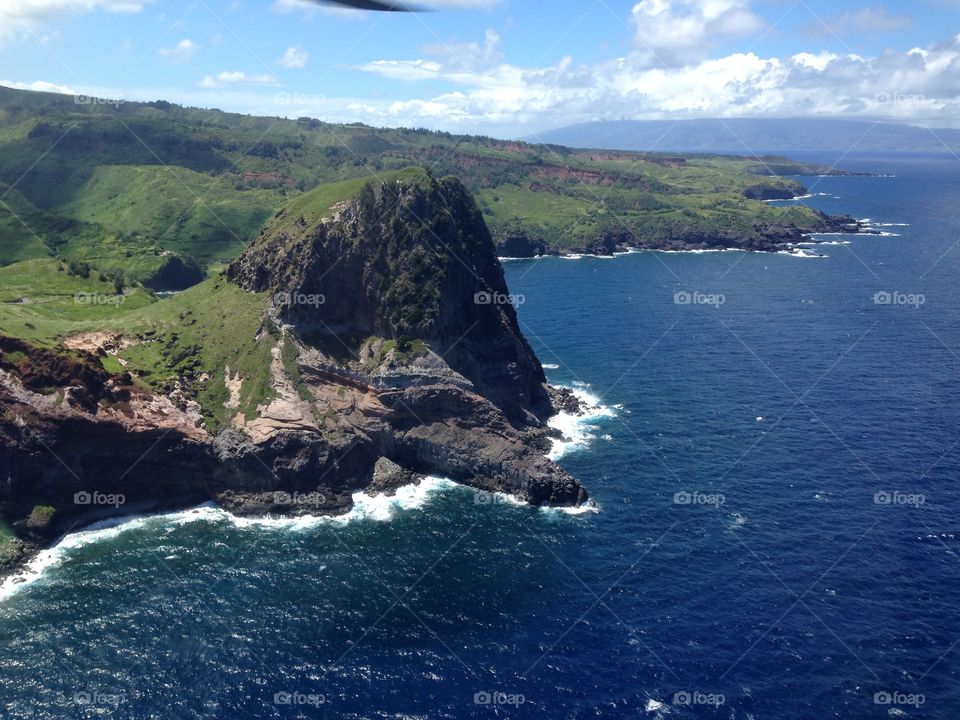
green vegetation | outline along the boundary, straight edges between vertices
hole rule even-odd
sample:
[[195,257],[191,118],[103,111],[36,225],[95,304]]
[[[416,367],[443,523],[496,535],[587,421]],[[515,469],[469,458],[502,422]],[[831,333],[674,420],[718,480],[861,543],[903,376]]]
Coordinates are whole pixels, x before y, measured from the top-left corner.
[[0,269],[0,334],[21,338],[42,346],[55,346],[65,335],[97,330],[111,325],[139,309],[154,303],[156,299],[150,292],[140,288],[127,289],[123,295],[117,295],[113,283],[95,271],[89,272],[86,278],[68,273],[65,265],[53,259],[23,261]]
[[[111,355],[102,359],[105,369],[116,374],[127,371],[151,388],[168,389],[180,379],[194,390],[212,426],[223,426],[238,411],[253,418],[257,407],[273,395],[269,371],[272,347],[277,343],[275,335],[260,328],[267,297],[244,291],[217,276],[177,295],[162,299],[139,287],[123,295],[114,295],[114,285],[93,271],[88,278],[73,276],[56,260],[46,259],[28,261],[0,268],[0,334],[21,338],[43,347],[58,347],[66,337],[93,331],[122,334],[139,341],[118,354],[127,367]],[[234,377],[238,372],[243,380],[238,410],[223,408],[230,396],[224,380],[227,366]]]
[[39,505],[34,507],[28,518],[27,523],[28,527],[39,529],[46,528],[52,520],[56,512],[55,507],[43,505]]
[[16,535],[8,523],[0,520],[0,563],[2,563],[10,558],[15,547]]
[[[703,155],[684,158],[660,154],[578,150],[410,129],[376,129],[361,124],[335,125],[310,119],[290,120],[185,108],[165,102],[77,105],[72,97],[0,88],[0,265],[52,255],[86,262],[96,269],[122,271],[128,283],[140,282],[156,289],[187,286],[199,280],[202,268],[214,272],[239,254],[283,208],[281,223],[312,223],[328,213],[331,205],[356,193],[371,178],[388,179],[412,165],[425,166],[437,176],[457,175],[478,198],[495,240],[517,230],[558,250],[583,247],[613,233],[654,241],[674,236],[757,235],[757,225],[817,225],[815,214],[803,208],[779,208],[743,198],[743,190],[769,172],[768,161]],[[800,173],[804,165],[776,160],[777,173]]]
[[427,346],[422,340],[403,337],[395,340],[391,339],[384,339],[373,336],[368,338],[362,344],[361,355],[365,352],[369,354],[364,366],[365,371],[372,372],[381,366],[387,359],[391,352],[393,352],[393,359],[400,364],[406,364],[417,358],[426,355],[429,350]]
[[[128,363],[128,368],[151,386],[166,390],[179,379],[195,393],[211,428],[224,427],[238,411],[249,419],[255,417],[258,405],[265,404],[274,396],[270,374],[271,350],[278,342],[277,336],[261,326],[267,299],[263,294],[248,293],[218,277],[206,281],[188,290],[117,318],[109,328],[141,338],[141,342],[125,349],[119,356]],[[230,396],[225,380],[228,367],[231,376],[242,379],[238,409],[225,408]]]

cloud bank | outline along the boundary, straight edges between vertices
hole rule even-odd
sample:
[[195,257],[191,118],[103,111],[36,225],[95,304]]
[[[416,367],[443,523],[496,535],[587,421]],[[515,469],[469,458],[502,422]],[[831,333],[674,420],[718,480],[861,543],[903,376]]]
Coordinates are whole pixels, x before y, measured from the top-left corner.
[[408,60],[375,60],[356,67],[362,71],[409,83],[434,81],[454,84],[457,90],[401,100],[355,103],[351,108],[372,122],[466,129],[509,126],[536,129],[594,120],[729,117],[782,117],[811,116],[864,118],[923,123],[932,126],[960,126],[960,35],[924,48],[889,50],[875,57],[822,52],[803,52],[783,57],[762,57],[753,52],[739,52],[713,58],[705,56],[708,39],[716,34],[747,33],[758,21],[740,0],[693,1],[645,0],[634,7],[633,17],[653,19],[638,26],[635,50],[626,56],[596,64],[578,64],[568,56],[553,66],[534,68],[516,66],[500,59],[495,43],[473,44],[473,51],[444,54],[431,47],[429,56]]
[[72,13],[79,13],[103,10],[107,12],[128,14],[139,13],[150,0],[1,0],[0,5],[0,44],[34,32],[40,26],[45,23]]

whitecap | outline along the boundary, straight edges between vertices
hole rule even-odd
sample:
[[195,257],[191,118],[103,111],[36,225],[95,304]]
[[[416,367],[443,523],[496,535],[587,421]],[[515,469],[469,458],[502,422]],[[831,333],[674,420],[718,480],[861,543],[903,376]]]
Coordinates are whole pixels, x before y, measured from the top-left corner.
[[780,250],[776,252],[778,254],[801,258],[825,258],[829,256],[813,252],[809,249],[797,247],[787,250]]
[[5,578],[0,587],[0,601],[5,600],[39,580],[48,570],[60,566],[73,550],[94,543],[113,538],[126,531],[142,527],[157,516],[130,515],[124,517],[114,518],[95,523],[83,530],[66,535],[55,546],[42,550],[27,562],[25,566],[12,575]]
[[616,256],[630,254],[626,252],[619,253],[614,253],[602,255],[589,253],[576,253],[564,255],[558,256],[563,259],[576,260],[585,258],[600,259],[612,259]]
[[541,506],[540,509],[543,512],[551,512],[574,516],[597,513],[600,513],[600,508],[593,499],[589,499],[586,503],[576,507],[566,506],[559,507],[547,506]]
[[653,250],[653,252],[659,252],[667,254],[703,254],[712,253],[735,252],[748,252],[741,248],[709,248],[705,249],[697,248],[698,249],[680,250]]
[[556,460],[571,452],[587,448],[596,437],[593,431],[597,422],[616,415],[613,409],[601,403],[600,399],[588,391],[586,383],[575,381],[570,389],[580,402],[582,414],[578,415],[572,413],[562,412],[552,417],[548,422],[549,426],[561,432],[561,438],[552,438],[552,446],[547,456],[552,460]]
[[645,705],[645,710],[647,713],[662,712],[669,712],[668,706],[662,702],[652,699],[648,699]]
[[427,477],[419,483],[402,486],[392,496],[368,494],[361,492],[352,494],[353,506],[349,512],[338,516],[322,515],[305,515],[296,517],[268,516],[247,517],[235,515],[211,502],[187,510],[161,514],[118,517],[96,523],[83,530],[66,535],[55,546],[41,551],[19,571],[5,579],[0,586],[0,601],[7,599],[40,579],[48,571],[61,565],[76,548],[114,538],[125,532],[142,528],[148,525],[168,525],[172,528],[196,522],[215,523],[228,523],[239,529],[255,527],[263,529],[292,531],[309,529],[325,523],[345,524],[357,520],[387,521],[392,519],[397,511],[406,511],[422,508],[435,493],[457,486],[452,480],[438,477]]
[[796,196],[792,198],[783,198],[769,199],[762,201],[769,204],[777,203],[792,202],[807,199],[814,197],[814,195],[807,193],[807,194]]
[[348,514],[331,517],[333,521],[342,523],[360,519],[370,519],[378,521],[387,521],[392,519],[396,511],[401,510],[406,511],[422,508],[434,494],[458,486],[452,481],[445,478],[431,476],[423,479],[420,483],[401,486],[392,496],[382,495],[371,495],[361,492],[352,494],[353,506]]
[[336,515],[304,515],[295,517],[281,516],[259,516],[243,517],[234,515],[220,508],[215,508],[218,517],[226,520],[238,528],[254,527],[294,531],[310,529],[326,523],[345,524],[360,520],[370,520],[382,522],[392,520],[398,510],[406,511],[422,508],[434,493],[457,486],[454,482],[446,478],[434,477],[426,477],[418,484],[410,484],[399,487],[393,495],[378,494],[372,495],[362,492],[352,493],[352,507],[347,513]]
[[543,363],[542,366],[545,369],[559,369],[560,365],[559,364],[549,363]]

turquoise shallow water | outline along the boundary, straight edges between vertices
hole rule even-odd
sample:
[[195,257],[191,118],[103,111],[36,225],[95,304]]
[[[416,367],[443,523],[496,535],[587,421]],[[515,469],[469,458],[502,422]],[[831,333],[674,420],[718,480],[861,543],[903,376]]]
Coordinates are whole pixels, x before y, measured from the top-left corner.
[[958,480],[960,253],[960,161],[950,156],[854,156],[845,157],[841,166],[895,177],[807,178],[816,208],[870,218],[895,236],[849,238],[850,244],[819,247],[825,258],[740,254],[634,254],[617,258],[510,262],[505,268],[512,293],[523,295],[520,319],[551,380],[589,392],[612,411],[579,430],[587,434],[561,461],[591,489],[603,512],[576,516],[498,502],[476,504],[473,493],[441,482],[391,508],[370,503],[349,523],[242,524],[209,508],[189,517],[147,519],[75,542],[40,579],[0,603],[0,716],[14,718],[475,718],[934,718],[960,717],[960,562]]

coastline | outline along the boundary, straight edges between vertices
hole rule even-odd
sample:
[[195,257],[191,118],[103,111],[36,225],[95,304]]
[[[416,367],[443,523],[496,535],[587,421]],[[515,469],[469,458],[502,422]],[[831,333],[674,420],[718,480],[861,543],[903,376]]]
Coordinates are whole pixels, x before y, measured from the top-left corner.
[[855,236],[898,237],[899,233],[876,230],[875,227],[903,225],[898,223],[875,224],[857,231],[812,232],[795,241],[782,243],[765,249],[755,248],[732,247],[675,249],[654,247],[631,247],[606,254],[591,252],[549,253],[534,255],[527,257],[498,257],[499,262],[523,262],[532,260],[555,259],[573,260],[588,259],[598,259],[607,260],[638,253],[689,254],[697,255],[711,253],[748,253],[789,255],[796,257],[828,257],[820,254],[811,254],[804,250],[809,247],[849,244],[844,242],[816,239],[820,237],[844,237]]
[[[327,523],[342,525],[357,521],[389,522],[398,510],[421,509],[436,493],[453,489],[473,493],[477,505],[504,504],[575,516],[597,513],[601,511],[592,497],[579,506],[536,505],[505,491],[484,489],[444,477],[428,475],[413,477],[410,482],[374,490],[372,486],[350,494],[350,504],[331,508],[314,507],[312,512],[293,515],[264,512],[234,512],[212,500],[196,504],[172,503],[168,506],[137,504],[121,515],[98,517],[93,514],[46,545],[34,544],[17,537],[18,555],[0,566],[0,604],[41,578],[46,571],[58,567],[71,550],[139,528],[150,522],[167,522],[178,525],[197,521],[228,522],[236,527],[302,531]],[[602,404],[583,387],[551,386],[552,390],[566,394],[566,405],[545,421],[551,443],[549,450],[543,454],[550,460],[557,460],[569,453],[585,449],[594,438],[588,429],[598,421],[615,415],[612,409]]]

